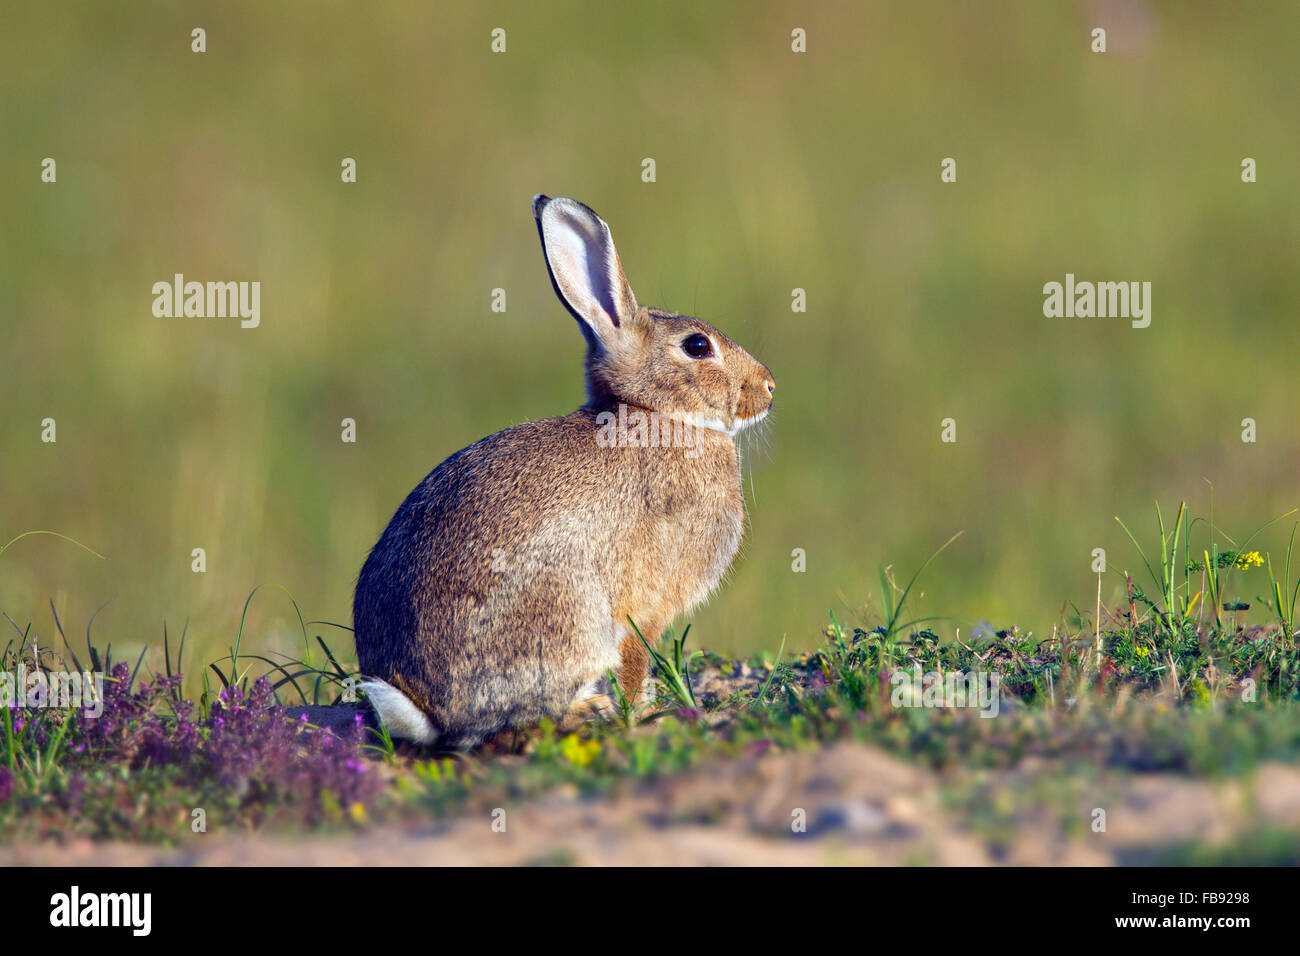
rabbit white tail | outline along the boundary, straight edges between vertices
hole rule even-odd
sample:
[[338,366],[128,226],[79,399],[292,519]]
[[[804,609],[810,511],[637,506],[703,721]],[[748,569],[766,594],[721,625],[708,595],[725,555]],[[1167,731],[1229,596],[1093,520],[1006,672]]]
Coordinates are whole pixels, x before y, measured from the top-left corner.
[[361,687],[379,719],[392,738],[408,740],[421,745],[433,744],[439,735],[429,718],[400,690],[377,678],[363,678]]

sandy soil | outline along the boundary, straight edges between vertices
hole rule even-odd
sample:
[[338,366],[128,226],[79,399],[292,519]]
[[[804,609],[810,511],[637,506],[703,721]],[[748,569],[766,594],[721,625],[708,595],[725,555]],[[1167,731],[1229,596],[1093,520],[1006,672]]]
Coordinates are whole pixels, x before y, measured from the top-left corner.
[[[846,743],[815,753],[779,753],[720,762],[680,776],[641,785],[613,800],[591,801],[566,792],[505,812],[505,832],[496,832],[489,814],[415,826],[384,826],[349,834],[303,836],[196,834],[178,848],[82,842],[15,846],[0,849],[0,865],[412,865],[549,863],[587,865],[1029,864],[1104,865],[1145,861],[1151,849],[1184,843],[1226,845],[1252,824],[1300,829],[1300,767],[1265,764],[1254,776],[1216,784],[1164,774],[1100,780],[1093,793],[1076,793],[1055,801],[1030,800],[1015,810],[1013,796],[1029,787],[1028,780],[1050,778],[1050,768],[1030,768],[982,777],[991,805],[1010,800],[1013,839],[993,840],[970,824],[970,812],[945,809],[940,777],[867,746]],[[1107,809],[1106,832],[1094,832],[1088,824],[1098,801]],[[805,820],[805,832],[793,832],[797,819]]]

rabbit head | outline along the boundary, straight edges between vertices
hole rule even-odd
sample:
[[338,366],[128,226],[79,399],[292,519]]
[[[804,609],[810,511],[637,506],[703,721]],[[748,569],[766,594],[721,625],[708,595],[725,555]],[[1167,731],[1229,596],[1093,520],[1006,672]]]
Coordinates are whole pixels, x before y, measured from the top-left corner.
[[602,410],[621,403],[689,421],[695,425],[732,435],[766,416],[771,407],[774,382],[768,369],[714,327],[700,320],[638,305],[625,275],[607,224],[590,208],[576,200],[538,195],[533,198],[533,210],[553,287],[560,300],[575,317],[587,341],[586,374],[589,407]]

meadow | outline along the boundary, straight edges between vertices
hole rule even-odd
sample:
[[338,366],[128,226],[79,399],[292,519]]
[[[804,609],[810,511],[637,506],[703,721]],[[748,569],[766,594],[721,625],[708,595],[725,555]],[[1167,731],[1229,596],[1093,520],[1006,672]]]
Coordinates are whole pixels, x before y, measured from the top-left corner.
[[[1282,773],[1274,793],[1296,792],[1296,529],[1300,196],[1296,4],[1203,2],[714,4],[468,3],[47,3],[13,0],[0,33],[0,411],[0,606],[5,668],[77,663],[119,673],[109,724],[38,714],[0,728],[0,835],[122,837],[174,847],[200,805],[227,829],[341,828],[479,812],[500,794],[611,793],[696,772],[708,761],[814,760],[835,746],[873,747],[935,775],[929,788],[989,858],[1016,858],[1014,832],[1074,834],[1103,766],[1122,791],[1148,770],[1190,781],[1254,781]],[[504,426],[570,411],[582,402],[582,337],[551,291],[528,204],[536,192],[582,199],[607,219],[640,302],[704,317],[770,366],[777,406],[761,433],[743,435],[749,532],[729,581],[688,621],[697,677],[681,679],[668,643],[650,719],[538,728],[479,756],[408,754],[357,728],[309,744],[268,724],[275,705],[334,704],[352,668],[351,595],[364,557],[409,489],[447,455]],[[1014,704],[997,720],[882,701],[880,675],[918,661],[942,671],[997,663]],[[259,284],[257,323],[157,309],[155,287],[175,278]],[[1047,288],[1074,280],[1142,289],[1142,321],[1066,308]],[[1294,858],[1296,823],[1284,805],[1230,830],[1249,859]],[[942,859],[936,835],[924,844],[875,848],[889,860]],[[1179,831],[1158,850],[1198,860],[1196,833]],[[1107,860],[1148,862],[1157,853],[1136,837]],[[1042,807],[1070,805],[1069,815],[1044,823]]]
[[[406,492],[448,453],[509,424],[568,411],[581,402],[581,336],[551,295],[528,206],[536,191],[582,198],[608,219],[640,300],[706,317],[770,365],[780,388],[769,430],[747,455],[748,540],[728,585],[694,620],[697,639],[721,651],[812,650],[827,610],[862,621],[878,563],[913,566],[958,529],[966,532],[921,603],[964,622],[1049,635],[1067,602],[1090,599],[1092,549],[1126,547],[1113,518],[1148,514],[1153,501],[1188,500],[1227,528],[1251,527],[1296,505],[1294,354],[1298,204],[1294,4],[995,5],[659,5],[635,12],[609,5],[391,4],[364,12],[349,5],[15,4],[8,9],[3,58],[0,331],[4,354],[0,539],[43,528],[76,537],[105,560],[50,537],[24,539],[0,562],[0,609],[52,639],[51,599],[70,627],[89,622],[126,654],[185,626],[208,657],[230,646],[248,593],[263,583],[285,587],[310,618],[349,624],[352,587],[365,554]],[[1042,287],[1065,276],[1153,282],[1151,324],[1044,317]],[[260,280],[262,321],[155,317],[151,287],[179,272],[200,281]],[[272,587],[248,610],[262,652],[298,652],[293,606]],[[1087,33],[1100,17],[1111,25],[1108,53],[1090,53]],[[791,53],[792,26],[807,30],[808,53]],[[207,53],[190,52],[193,26],[207,29]],[[1244,156],[1258,160],[1258,182],[1240,181]],[[490,31],[507,28],[507,52],[492,54]],[[357,182],[341,182],[342,158],[357,159]],[[957,182],[940,181],[943,158],[957,159]],[[57,183],[40,180],[45,156],[57,159]],[[792,289],[806,290],[807,312],[791,312]],[[940,441],[943,419],[956,420],[956,443]],[[1241,441],[1245,417],[1258,422],[1258,441]],[[341,441],[343,418],[356,420],[356,443]],[[642,182],[643,158],[656,159],[657,181]],[[56,420],[57,442],[42,442],[44,419]],[[490,311],[496,288],[507,292],[506,312]],[[1284,547],[1282,525],[1261,547]]]

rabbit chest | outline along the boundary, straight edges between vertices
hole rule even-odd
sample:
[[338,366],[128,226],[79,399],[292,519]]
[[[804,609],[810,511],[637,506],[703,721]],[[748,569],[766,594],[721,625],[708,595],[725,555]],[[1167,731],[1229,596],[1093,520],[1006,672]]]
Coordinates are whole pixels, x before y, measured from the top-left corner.
[[646,604],[644,616],[668,619],[702,602],[722,580],[740,547],[746,521],[738,458],[730,438],[720,435],[694,459],[679,454],[667,456],[667,461],[654,469],[644,492],[646,509],[643,540],[638,545],[635,561],[640,570],[633,588],[641,599],[632,604]]

